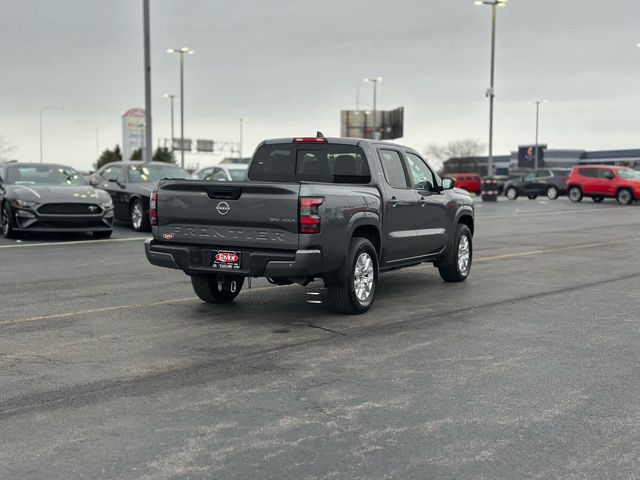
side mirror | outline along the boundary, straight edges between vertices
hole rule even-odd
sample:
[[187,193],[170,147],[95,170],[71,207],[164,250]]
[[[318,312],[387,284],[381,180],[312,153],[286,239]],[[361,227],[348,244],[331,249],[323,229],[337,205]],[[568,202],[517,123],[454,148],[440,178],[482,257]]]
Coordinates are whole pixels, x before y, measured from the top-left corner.
[[454,188],[455,186],[455,180],[447,177],[442,179],[442,190],[450,190]]

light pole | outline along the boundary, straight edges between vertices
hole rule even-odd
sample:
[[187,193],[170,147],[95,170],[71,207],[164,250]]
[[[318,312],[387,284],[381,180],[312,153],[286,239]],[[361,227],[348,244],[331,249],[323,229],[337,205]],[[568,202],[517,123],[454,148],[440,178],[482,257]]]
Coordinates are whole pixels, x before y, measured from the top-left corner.
[[535,144],[535,156],[534,169],[537,170],[539,162],[539,119],[540,105],[547,102],[544,100],[536,100],[532,102],[536,105],[536,121]]
[[491,42],[491,63],[490,86],[486,93],[486,95],[490,101],[489,139],[489,155],[487,168],[487,172],[489,177],[493,176],[493,118],[495,91],[494,90],[495,66],[495,48],[496,28],[497,6],[506,6],[508,0],[476,0],[475,5],[488,5],[492,7],[492,19]]
[[378,132],[377,109],[377,88],[379,82],[380,84],[383,80],[382,77],[376,77],[372,78],[366,78],[362,81],[368,83],[373,83],[373,118],[372,123],[373,139],[378,140]]
[[150,45],[150,7],[149,0],[143,0],[143,17],[144,31],[143,35],[144,51],[145,94],[145,123],[143,155],[143,162],[150,162],[152,159],[152,121],[151,82],[151,68]]
[[243,158],[243,137],[244,121],[247,119],[243,117],[239,119],[240,128],[239,145],[239,158]]
[[180,144],[181,154],[181,167],[184,168],[184,121],[184,57],[185,53],[190,55],[194,53],[194,51],[187,47],[183,47],[179,48],[172,48],[167,50],[167,53],[180,53],[180,108],[181,140]]
[[88,124],[93,126],[95,130],[96,142],[96,158],[99,158],[100,154],[99,149],[99,127],[97,123],[93,121],[85,120],[81,121],[79,121],[79,123]]
[[49,106],[43,106],[40,110],[40,120],[39,124],[40,128],[40,163],[43,163],[43,113],[47,110],[65,110],[65,108],[63,107]]
[[170,107],[171,129],[171,150],[173,153],[174,135],[174,102],[176,95],[167,93],[163,93],[163,98],[169,98],[170,100]]

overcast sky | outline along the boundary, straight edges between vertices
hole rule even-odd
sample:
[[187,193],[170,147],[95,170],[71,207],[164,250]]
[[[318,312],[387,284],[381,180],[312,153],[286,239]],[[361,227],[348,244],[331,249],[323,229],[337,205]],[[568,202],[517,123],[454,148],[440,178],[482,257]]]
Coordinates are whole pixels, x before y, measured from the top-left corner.
[[[339,110],[354,107],[357,81],[366,76],[381,76],[380,108],[405,107],[405,144],[421,150],[428,144],[467,138],[486,140],[488,132],[488,102],[484,95],[489,77],[490,7],[475,7],[472,0],[151,0],[153,138],[169,136],[169,105],[162,92],[179,93],[178,57],[165,53],[168,47],[191,46],[195,51],[186,64],[186,137],[237,141],[239,117],[246,117],[245,150],[248,154],[262,138],[312,134],[339,135]],[[44,161],[59,161],[87,170],[95,159],[95,133],[90,121],[99,124],[101,149],[121,142],[121,114],[131,107],[144,107],[142,0],[0,0],[0,41],[3,45],[0,69],[0,134],[15,147],[12,156],[21,160],[39,160],[39,110],[45,105],[66,107],[65,111],[47,111],[44,115]],[[640,147],[640,17],[640,0],[512,0],[498,12],[495,152],[504,153],[534,140],[535,107],[528,102],[539,97],[550,101],[541,108],[541,140],[553,148],[611,149]],[[371,102],[370,86],[362,85],[362,103]],[[213,163],[213,157],[199,156],[200,164]]]

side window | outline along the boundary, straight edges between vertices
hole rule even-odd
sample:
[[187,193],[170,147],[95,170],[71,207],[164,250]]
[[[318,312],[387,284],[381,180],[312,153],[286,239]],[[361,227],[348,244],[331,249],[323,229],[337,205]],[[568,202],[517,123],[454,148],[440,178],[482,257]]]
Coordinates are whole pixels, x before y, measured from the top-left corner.
[[547,170],[538,170],[536,176],[538,178],[545,178],[551,176],[549,171]]
[[524,181],[530,181],[534,180],[536,175],[535,172],[530,172],[524,175]]
[[110,178],[115,177],[119,183],[124,183],[124,174],[122,168],[119,166],[111,166],[113,167],[108,167],[103,171],[102,176],[103,177],[107,180]]
[[379,150],[379,154],[386,179],[391,187],[404,189],[409,188],[409,186],[405,172],[402,164],[402,160],[398,152],[389,150]]
[[593,178],[598,177],[598,169],[592,168],[585,168],[580,170],[580,175],[584,177]]
[[410,175],[411,175],[414,185],[417,190],[432,190],[435,185],[434,175],[424,161],[419,157],[411,153],[406,153]]
[[598,177],[606,179],[615,178],[615,175],[612,169],[603,168],[599,168],[601,169],[598,169]]

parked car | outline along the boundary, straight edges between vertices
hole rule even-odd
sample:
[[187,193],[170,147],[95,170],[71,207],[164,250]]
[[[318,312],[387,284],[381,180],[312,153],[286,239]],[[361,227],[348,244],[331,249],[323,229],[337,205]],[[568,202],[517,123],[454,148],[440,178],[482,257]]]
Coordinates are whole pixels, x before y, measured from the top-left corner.
[[244,181],[246,178],[248,168],[248,164],[230,164],[226,165],[220,165],[212,167],[207,167],[200,169],[194,173],[193,177],[213,181]]
[[149,200],[153,185],[157,181],[164,178],[190,178],[189,173],[175,165],[159,162],[150,162],[146,163],[133,161],[131,162],[116,162],[105,165],[92,175],[90,179],[91,184],[108,192],[113,201],[115,220],[129,223],[135,231],[149,231]]
[[97,238],[108,238],[112,233],[113,211],[113,202],[108,194],[89,185],[83,177],[71,167],[57,164],[25,163],[12,162],[0,165],[0,221],[3,237],[14,238],[25,232],[90,232]]
[[570,169],[550,168],[552,169],[540,169],[531,171],[520,177],[509,181],[504,186],[504,191],[507,198],[511,200],[517,199],[519,195],[526,196],[530,199],[535,199],[539,196],[546,195],[549,199],[554,200],[567,193],[567,181],[570,173]]
[[594,202],[602,202],[604,198],[615,198],[622,205],[627,205],[640,198],[640,174],[631,168],[600,165],[574,167],[567,182],[569,199],[573,202],[580,202],[584,196],[591,197]]
[[194,290],[202,300],[213,303],[234,301],[247,277],[266,277],[277,286],[295,283],[305,285],[316,278],[322,279],[327,288],[328,301],[337,311],[354,314],[368,311],[375,299],[379,273],[427,262],[435,264],[445,282],[462,282],[468,277],[471,265],[474,224],[474,205],[469,193],[454,188],[453,179],[440,179],[417,151],[403,146],[367,140],[317,137],[270,140],[261,143],[250,163],[247,182],[228,182],[224,185],[196,180],[160,180],[151,200],[151,219],[153,238],[144,243],[147,259],[154,265],[182,270],[190,276]]
[[476,173],[455,173],[448,176],[453,179],[454,179],[456,187],[466,190],[471,193],[475,193],[477,195],[481,195],[481,176]]

